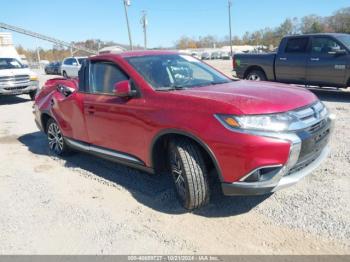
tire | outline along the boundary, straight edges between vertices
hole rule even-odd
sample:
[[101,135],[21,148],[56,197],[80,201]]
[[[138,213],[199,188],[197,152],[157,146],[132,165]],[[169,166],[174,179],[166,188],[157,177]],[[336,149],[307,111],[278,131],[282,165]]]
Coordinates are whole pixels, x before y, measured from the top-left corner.
[[48,143],[50,151],[59,156],[65,155],[70,152],[69,148],[66,143],[65,144],[64,138],[58,125],[54,119],[50,118],[47,123],[46,127],[46,131],[48,140]]
[[49,75],[47,74],[49,74],[47,70],[45,68],[45,74]]
[[247,80],[256,81],[266,81],[267,79],[264,72],[260,70],[253,70],[251,71],[250,71],[246,77]]
[[68,79],[68,74],[67,76],[66,70],[65,72],[64,70],[62,74],[64,78]]
[[173,178],[178,199],[184,208],[191,210],[196,209],[205,205],[209,202],[209,186],[207,176],[208,178],[206,167],[200,150],[197,145],[186,139],[177,139],[170,142],[169,147],[169,162],[171,173]]
[[35,95],[36,97],[37,90],[33,90],[35,91],[30,91],[29,94],[31,100],[34,101],[35,99]]

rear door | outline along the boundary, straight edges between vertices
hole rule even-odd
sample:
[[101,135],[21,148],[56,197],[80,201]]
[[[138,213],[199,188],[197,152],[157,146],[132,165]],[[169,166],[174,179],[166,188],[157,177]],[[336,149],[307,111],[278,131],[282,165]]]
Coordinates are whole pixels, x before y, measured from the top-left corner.
[[77,59],[75,58],[71,58],[73,59],[72,62],[71,71],[71,75],[69,76],[73,77],[77,77],[78,76],[79,68],[80,70],[80,65]]
[[65,71],[68,76],[71,77],[72,75],[72,65],[74,60],[71,58],[69,58],[65,60],[64,63],[62,70],[63,71]]
[[332,37],[326,36],[315,36],[312,38],[311,51],[308,61],[307,68],[307,83],[311,85],[320,85],[339,86],[343,86],[345,82],[347,59],[347,55],[336,55],[334,51],[344,49],[340,43]]
[[301,84],[305,84],[306,80],[306,70],[307,60],[309,49],[309,37],[289,37],[284,45],[281,45],[280,49],[276,55],[275,64],[275,69],[276,79],[278,82],[291,83]]

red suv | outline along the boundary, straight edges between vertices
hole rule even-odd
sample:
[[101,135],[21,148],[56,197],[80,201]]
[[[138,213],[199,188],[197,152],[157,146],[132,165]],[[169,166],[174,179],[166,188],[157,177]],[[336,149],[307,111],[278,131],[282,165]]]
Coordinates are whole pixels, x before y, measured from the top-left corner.
[[167,171],[172,174],[177,194],[184,207],[188,209],[195,209],[207,203],[210,195],[209,176],[218,175],[224,195],[253,195],[269,193],[291,185],[310,173],[324,160],[329,151],[327,145],[332,128],[332,120],[326,107],[310,92],[301,88],[274,83],[245,81],[234,81],[201,61],[188,55],[166,51],[144,51],[102,55],[91,57],[84,62],[79,73],[79,79],[50,79],[37,95],[34,107],[35,120],[39,128],[46,133],[50,149],[60,156],[72,149],[77,149],[152,173]]

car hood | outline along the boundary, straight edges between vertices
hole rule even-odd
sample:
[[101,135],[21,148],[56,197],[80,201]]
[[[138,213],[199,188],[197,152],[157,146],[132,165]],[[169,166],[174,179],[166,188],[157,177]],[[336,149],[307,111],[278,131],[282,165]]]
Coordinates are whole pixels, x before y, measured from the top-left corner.
[[[306,89],[290,85],[268,82],[258,82],[241,80],[232,82],[226,84],[214,85],[203,87],[198,87],[177,91],[188,96],[217,101],[218,102],[233,106],[236,112],[238,111],[242,114],[266,114],[284,112],[305,106],[317,101],[317,97],[312,93]],[[231,113],[229,112],[216,112],[219,113]]]
[[35,75],[32,71],[27,68],[18,68],[16,69],[4,69],[0,70],[0,77],[12,76],[19,75],[31,75],[31,76]]

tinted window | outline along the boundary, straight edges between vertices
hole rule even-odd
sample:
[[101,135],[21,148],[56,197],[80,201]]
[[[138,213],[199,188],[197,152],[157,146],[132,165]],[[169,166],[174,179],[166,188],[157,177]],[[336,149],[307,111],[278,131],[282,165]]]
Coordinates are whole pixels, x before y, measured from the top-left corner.
[[114,87],[115,83],[125,80],[129,79],[127,75],[123,72],[115,65],[111,63],[105,62],[99,62],[95,63],[92,63],[90,67],[90,81],[89,79],[90,87],[90,93],[101,93],[114,94]]
[[0,70],[3,69],[8,69],[23,68],[23,66],[17,59],[11,58],[0,58]]
[[318,38],[314,38],[312,42],[312,53],[315,54],[329,54],[329,52],[333,52],[341,49],[340,45],[332,39],[328,37],[316,37]]
[[85,58],[79,58],[78,60],[79,64],[81,64],[87,59]]
[[287,53],[305,53],[307,50],[308,42],[308,38],[303,38],[299,37],[301,38],[292,38],[288,39],[287,45],[285,51]]
[[72,64],[74,60],[71,58],[69,58],[65,60],[64,63],[66,65],[72,65]]

